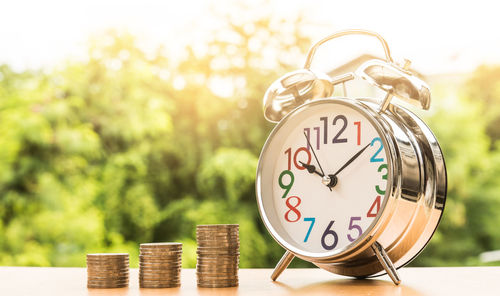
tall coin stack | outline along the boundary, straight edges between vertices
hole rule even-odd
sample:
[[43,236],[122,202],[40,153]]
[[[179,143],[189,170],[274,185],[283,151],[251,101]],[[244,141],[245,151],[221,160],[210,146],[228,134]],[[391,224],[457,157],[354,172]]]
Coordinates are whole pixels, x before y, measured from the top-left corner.
[[105,253],[101,254],[87,254],[87,288],[119,288],[128,286],[129,274],[129,254],[125,253]]
[[197,242],[198,246],[197,251],[197,279],[198,287],[217,288],[238,286],[239,243],[239,225],[235,224],[222,224],[218,225],[197,225]]
[[140,245],[139,266],[139,283],[141,288],[161,288],[180,287],[180,273],[182,266],[182,243],[146,243]]

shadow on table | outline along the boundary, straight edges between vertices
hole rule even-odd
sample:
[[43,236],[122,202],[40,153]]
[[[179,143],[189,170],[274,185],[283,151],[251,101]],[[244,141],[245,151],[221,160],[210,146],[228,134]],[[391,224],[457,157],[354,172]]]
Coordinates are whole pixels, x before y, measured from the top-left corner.
[[336,280],[320,282],[298,288],[293,287],[278,281],[273,283],[287,290],[291,294],[316,295],[324,294],[333,295],[399,295],[422,296],[424,294],[403,284],[395,285],[391,282],[387,281],[371,279],[343,279],[339,280]]
[[101,289],[95,289],[89,288],[87,291],[87,295],[92,296],[124,296],[129,295],[129,287],[124,287],[126,288],[121,288]]

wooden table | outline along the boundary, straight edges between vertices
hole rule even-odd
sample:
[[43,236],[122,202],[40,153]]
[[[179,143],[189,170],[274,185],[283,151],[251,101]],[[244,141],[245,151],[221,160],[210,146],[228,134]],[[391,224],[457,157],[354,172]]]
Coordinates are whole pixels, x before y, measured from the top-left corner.
[[429,268],[404,268],[398,271],[402,278],[402,284],[398,286],[394,285],[387,276],[366,280],[357,280],[332,274],[320,269],[287,269],[275,283],[270,280],[271,269],[241,269],[239,273],[240,285],[234,288],[208,289],[196,287],[196,275],[193,269],[182,269],[182,284],[180,288],[160,289],[138,289],[138,269],[130,269],[130,284],[128,288],[114,289],[86,289],[86,268],[47,268],[25,267],[0,267],[0,295],[120,295],[259,295],[409,295],[500,295],[500,267]]

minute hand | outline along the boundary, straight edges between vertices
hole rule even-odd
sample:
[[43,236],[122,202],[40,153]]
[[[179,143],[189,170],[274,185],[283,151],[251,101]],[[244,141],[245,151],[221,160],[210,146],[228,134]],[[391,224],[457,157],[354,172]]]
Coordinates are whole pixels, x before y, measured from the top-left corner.
[[367,149],[370,144],[367,144],[366,146],[359,151],[346,162],[333,176],[336,176],[338,174],[350,164],[357,158]]

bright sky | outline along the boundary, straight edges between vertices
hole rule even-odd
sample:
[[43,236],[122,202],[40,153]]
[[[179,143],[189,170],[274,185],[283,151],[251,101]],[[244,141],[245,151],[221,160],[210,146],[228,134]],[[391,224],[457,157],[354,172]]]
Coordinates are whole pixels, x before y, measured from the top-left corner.
[[[456,1],[423,0],[410,2],[401,0],[361,1],[339,1],[329,0],[309,1],[287,0],[272,0],[264,4],[260,1],[246,1],[259,3],[249,13],[257,13],[266,10],[281,16],[294,15],[297,10],[303,11],[307,18],[321,24],[320,29],[310,33],[317,39],[336,30],[350,28],[364,28],[378,32],[387,40],[395,58],[411,58],[413,67],[426,74],[472,71],[477,65],[484,63],[500,64],[500,14],[496,1]],[[93,0],[76,1],[58,0],[32,1],[17,0],[4,2],[0,7],[0,63],[7,63],[18,70],[55,65],[66,58],[81,56],[85,48],[85,43],[91,34],[110,27],[125,28],[153,43],[161,42],[174,51],[180,49],[182,44],[204,36],[217,21],[209,12],[209,6],[226,7],[232,1],[226,0],[211,1],[195,0],[163,1]]]

